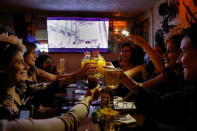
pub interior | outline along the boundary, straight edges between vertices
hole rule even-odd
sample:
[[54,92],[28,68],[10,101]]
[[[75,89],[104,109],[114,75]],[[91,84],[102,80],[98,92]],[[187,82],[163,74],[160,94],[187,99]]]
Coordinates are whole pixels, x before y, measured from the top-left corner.
[[[104,0],[100,1],[90,0],[52,0],[33,0],[35,1],[23,0],[18,1],[10,0],[0,1],[0,100],[0,131],[9,131],[16,130],[27,131],[36,130],[40,131],[57,130],[61,131],[65,130],[72,131],[127,131],[160,130],[158,131],[196,130],[197,108],[196,102],[197,64],[197,42],[194,34],[197,32],[197,4],[196,0]],[[192,57],[186,56],[187,52],[185,51],[186,45],[191,45],[195,53]]]

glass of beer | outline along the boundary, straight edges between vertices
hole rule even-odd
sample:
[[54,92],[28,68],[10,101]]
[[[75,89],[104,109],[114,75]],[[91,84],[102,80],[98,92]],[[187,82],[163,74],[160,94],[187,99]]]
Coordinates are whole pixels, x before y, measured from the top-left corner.
[[106,68],[106,70],[104,76],[105,85],[108,87],[110,88],[108,89],[114,89],[118,88],[119,84],[119,80],[120,80],[121,73],[120,69],[116,68]]
[[99,59],[98,62],[98,72],[102,75],[100,76],[104,76],[105,68],[102,67],[105,66],[105,61],[102,57],[102,59]]

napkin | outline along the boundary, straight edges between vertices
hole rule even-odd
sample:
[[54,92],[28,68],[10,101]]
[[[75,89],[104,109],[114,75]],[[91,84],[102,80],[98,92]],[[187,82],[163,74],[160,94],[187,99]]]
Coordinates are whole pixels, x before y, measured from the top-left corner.
[[117,109],[136,109],[136,107],[134,103],[135,102],[126,102],[118,101],[114,101],[114,108]]
[[121,115],[117,121],[125,124],[136,123],[136,119],[134,118],[129,114],[123,116],[122,117]]

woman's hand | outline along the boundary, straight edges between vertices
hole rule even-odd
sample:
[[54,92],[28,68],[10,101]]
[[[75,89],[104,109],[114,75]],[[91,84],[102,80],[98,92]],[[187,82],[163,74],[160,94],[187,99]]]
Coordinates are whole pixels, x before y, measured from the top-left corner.
[[17,114],[19,111],[18,107],[17,106],[14,102],[14,101],[6,99],[6,100],[3,101],[3,105],[8,109],[11,115]]
[[62,67],[58,64],[56,69],[56,73],[57,75],[61,75],[62,73],[65,69],[66,68]]
[[71,74],[64,75],[64,77],[60,79],[60,87],[64,86],[62,85],[67,85],[73,83],[77,82],[75,81],[79,79],[87,78],[87,73],[89,69],[89,63],[86,63],[80,71],[75,73]]
[[88,77],[88,88],[91,89],[95,88],[98,84],[98,79],[93,77]]
[[85,63],[83,67],[82,67],[80,71],[73,74],[73,77],[77,79],[87,78],[88,74],[88,73],[90,70],[90,64],[89,63]]
[[85,99],[89,101],[90,103],[95,100],[97,100],[100,95],[102,89],[99,84],[95,87],[96,88],[90,89],[88,87]]
[[137,45],[143,48],[144,45],[148,45],[148,43],[147,43],[145,39],[144,41],[144,38],[140,36],[132,35],[130,35],[130,40],[136,44]]
[[106,66],[104,67],[110,67],[115,68],[113,64],[110,62],[106,62],[105,64]]

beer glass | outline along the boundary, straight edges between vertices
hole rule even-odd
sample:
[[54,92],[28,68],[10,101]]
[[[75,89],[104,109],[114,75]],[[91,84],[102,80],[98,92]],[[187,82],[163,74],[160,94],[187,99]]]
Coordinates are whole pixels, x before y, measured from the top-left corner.
[[119,82],[121,74],[121,73],[120,69],[116,68],[106,68],[106,70],[104,76],[105,85],[110,89],[115,89],[119,86]]

